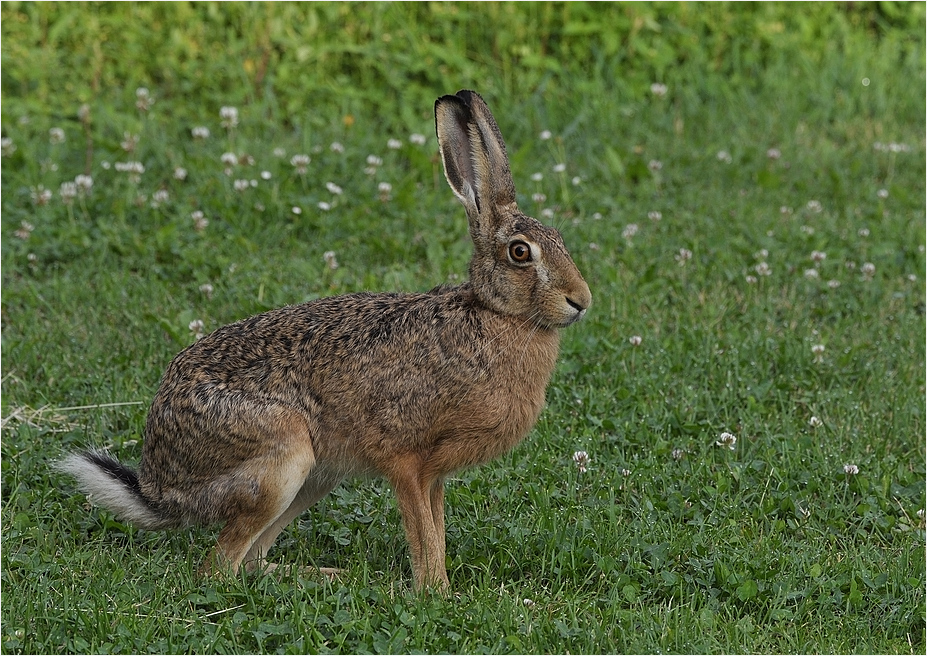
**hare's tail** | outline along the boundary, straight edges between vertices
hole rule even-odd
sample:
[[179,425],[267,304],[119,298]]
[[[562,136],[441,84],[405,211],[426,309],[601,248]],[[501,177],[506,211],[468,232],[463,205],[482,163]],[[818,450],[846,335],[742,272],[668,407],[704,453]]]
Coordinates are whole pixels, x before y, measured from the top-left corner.
[[92,450],[69,454],[55,465],[57,469],[70,475],[77,479],[80,489],[90,497],[92,502],[109,510],[121,519],[129,522],[140,528],[149,529],[161,529],[178,525],[176,518],[163,515],[142,495],[137,473],[134,470],[122,464],[104,452]]

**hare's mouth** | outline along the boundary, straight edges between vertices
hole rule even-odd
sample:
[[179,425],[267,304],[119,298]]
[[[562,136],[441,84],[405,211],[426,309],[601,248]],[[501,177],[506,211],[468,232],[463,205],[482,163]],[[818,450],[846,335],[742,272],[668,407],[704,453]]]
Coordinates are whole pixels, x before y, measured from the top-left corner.
[[556,316],[552,316],[548,317],[550,327],[560,328],[564,328],[573,324],[581,320],[587,312],[587,308],[582,307],[567,298],[568,307],[564,307],[560,313]]
[[561,325],[564,327],[571,325],[578,322],[586,315],[587,309],[583,308],[584,309],[580,309],[567,318]]

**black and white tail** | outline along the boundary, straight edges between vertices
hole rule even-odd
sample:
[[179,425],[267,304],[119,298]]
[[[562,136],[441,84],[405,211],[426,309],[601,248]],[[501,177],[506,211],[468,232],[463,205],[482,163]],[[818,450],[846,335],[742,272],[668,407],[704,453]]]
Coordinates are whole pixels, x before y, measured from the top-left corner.
[[140,528],[149,529],[161,529],[177,525],[175,519],[160,515],[142,495],[137,473],[102,451],[86,451],[70,454],[55,465],[57,469],[70,475],[77,479],[79,487],[90,498],[93,503],[109,510],[122,520],[127,521]]

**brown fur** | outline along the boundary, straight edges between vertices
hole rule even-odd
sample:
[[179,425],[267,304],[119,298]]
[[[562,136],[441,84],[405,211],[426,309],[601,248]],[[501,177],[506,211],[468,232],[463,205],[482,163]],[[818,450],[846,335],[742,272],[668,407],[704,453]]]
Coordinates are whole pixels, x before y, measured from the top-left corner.
[[[210,564],[230,568],[259,565],[282,528],[348,476],[372,474],[387,477],[395,491],[410,547],[416,586],[446,587],[443,479],[452,472],[490,460],[515,446],[534,424],[544,404],[544,393],[557,357],[560,328],[581,319],[592,298],[556,231],[519,212],[501,134],[487,107],[476,93],[463,91],[436,101],[436,127],[448,182],[466,207],[474,246],[469,283],[418,294],[351,294],[278,309],[225,326],[184,350],[168,366],[149,413],[138,474],[100,454],[73,454],[60,465],[78,477],[85,490],[116,501],[109,506],[144,527],[225,522]],[[508,254],[513,241],[531,245],[532,260],[520,264]],[[114,475],[127,487],[125,500],[114,489]]]

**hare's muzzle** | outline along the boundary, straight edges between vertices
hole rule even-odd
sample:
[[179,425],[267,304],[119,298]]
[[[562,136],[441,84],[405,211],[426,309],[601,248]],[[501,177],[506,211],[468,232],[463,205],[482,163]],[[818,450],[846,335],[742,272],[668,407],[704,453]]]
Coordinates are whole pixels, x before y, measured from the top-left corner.
[[574,289],[568,290],[565,294],[565,301],[567,305],[565,319],[563,325],[567,326],[577,322],[585,316],[587,310],[591,304],[591,293],[587,284],[581,279],[574,285]]

